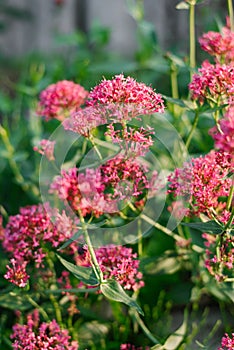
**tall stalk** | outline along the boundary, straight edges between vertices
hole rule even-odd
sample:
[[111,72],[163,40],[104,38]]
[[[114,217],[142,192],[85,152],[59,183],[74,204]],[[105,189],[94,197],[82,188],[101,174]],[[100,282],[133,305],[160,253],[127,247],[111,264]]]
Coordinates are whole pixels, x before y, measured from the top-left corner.
[[191,0],[189,3],[189,28],[190,46],[190,61],[189,59],[190,65],[190,77],[192,81],[193,70],[195,69],[196,65],[196,44],[195,25],[195,10],[196,0]]
[[234,31],[234,20],[233,7],[233,3],[232,1],[234,0],[228,0],[228,9],[229,13],[230,25],[231,31]]

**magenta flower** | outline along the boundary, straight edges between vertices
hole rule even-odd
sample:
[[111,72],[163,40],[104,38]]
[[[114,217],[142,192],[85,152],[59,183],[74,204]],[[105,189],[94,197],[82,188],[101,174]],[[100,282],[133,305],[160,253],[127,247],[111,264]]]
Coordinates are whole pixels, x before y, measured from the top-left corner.
[[218,349],[219,350],[233,350],[234,348],[234,333],[232,333],[231,338],[226,332],[225,335],[222,339],[221,346],[223,346]]
[[102,175],[103,181],[111,199],[113,200],[117,199],[122,200],[130,200],[131,196],[136,198],[140,195],[143,194],[145,190],[149,188],[149,183],[146,177],[146,174],[149,170],[144,166],[136,159],[126,159],[121,155],[117,155],[117,156],[109,160],[104,164],[100,168]]
[[[205,233],[201,236],[205,239],[204,245],[207,247],[205,253],[205,266],[211,275],[215,277],[218,282],[225,281],[226,278],[233,278],[234,264],[234,239],[232,236],[226,235],[223,238],[222,245],[221,247],[217,247],[217,238],[212,235]],[[217,248],[219,253],[217,255]]]
[[38,146],[34,146],[34,151],[36,151],[41,154],[46,156],[49,161],[51,161],[55,160],[54,155],[54,148],[56,141],[51,141],[46,139],[42,139],[39,143]]
[[4,278],[8,280],[12,283],[16,285],[21,288],[24,288],[27,284],[27,282],[30,276],[27,274],[26,270],[27,262],[23,261],[21,261],[17,262],[15,259],[11,259],[10,261],[12,266],[11,268],[8,264],[6,267],[8,271],[7,272],[4,276]]
[[44,90],[40,94],[40,100],[38,105],[37,112],[40,116],[45,116],[46,120],[55,119],[62,121],[71,114],[79,110],[80,106],[84,103],[88,95],[88,93],[82,86],[71,81],[64,80],[50,85]]
[[213,127],[210,131],[210,133],[214,139],[215,143],[215,147],[221,151],[229,153],[232,158],[232,163],[234,167],[234,107],[230,107],[223,118],[220,120],[219,125],[219,131],[217,127],[218,126]]
[[[143,83],[139,83],[131,77],[125,78],[123,74],[115,76],[112,80],[108,80],[104,79],[101,83],[93,88],[86,103],[89,106],[95,106],[100,104],[105,105],[109,108],[113,105],[113,110],[118,114],[117,110],[120,110],[120,119],[130,119],[139,115],[144,114],[150,114],[158,112],[164,112],[164,104],[161,95],[156,93],[151,87],[147,86]],[[114,108],[115,104],[117,107],[117,109]]]
[[191,206],[187,213],[191,215],[193,214],[198,216],[202,213],[211,218],[215,215],[217,219],[222,222],[226,223],[231,213],[226,211],[225,217],[223,214],[225,210],[226,202],[221,202],[218,200],[222,197],[228,197],[232,181],[228,176],[232,170],[231,159],[230,154],[212,151],[203,157],[194,158],[188,163],[186,163],[182,169],[176,169],[173,174],[168,177],[169,182],[169,193],[174,193],[175,196],[181,196],[183,201]]
[[13,332],[11,336],[13,343],[12,345],[14,350],[53,350],[78,350],[78,341],[71,341],[71,337],[66,329],[61,329],[55,320],[45,323],[47,322],[40,323],[39,318],[38,312],[36,309],[32,314],[27,316],[27,323],[23,325],[21,324],[15,324],[13,327]]
[[207,61],[204,61],[201,68],[198,70],[198,74],[194,74],[192,81],[189,85],[190,90],[192,99],[197,100],[202,104],[205,100],[212,105],[216,104],[221,105],[219,104],[233,103],[234,89],[234,72],[233,67],[228,65],[212,64]]
[[99,169],[86,169],[85,173],[78,173],[78,168],[72,168],[67,171],[61,170],[61,176],[56,177],[50,187],[50,192],[57,193],[58,197],[64,201],[67,201],[71,208],[76,212],[80,211],[83,217],[91,213],[95,216],[98,217],[104,213],[105,211],[110,212],[110,203],[107,203],[104,193],[105,186],[103,183],[101,173]]
[[217,63],[230,64],[234,63],[234,33],[227,27],[223,27],[221,33],[212,31],[210,31],[207,33],[203,34],[199,41],[201,48],[209,54],[214,57]]
[[75,113],[74,113],[68,118],[64,120],[63,124],[62,124],[65,130],[70,130],[74,132],[82,135],[85,137],[89,137],[90,134],[92,130],[93,129],[97,127],[106,123],[107,122],[108,112],[108,108],[104,106],[93,106],[95,107],[90,106],[83,109],[81,109]]
[[[69,221],[65,222],[65,214],[60,215],[57,211],[50,208],[46,211],[44,207],[40,204],[25,207],[20,209],[20,213],[10,217],[3,234],[2,243],[3,248],[13,256],[16,261],[23,261],[25,262],[34,261],[37,267],[42,266],[44,258],[46,254],[42,248],[45,243],[50,243],[52,247],[56,247],[73,235],[76,228],[72,227],[72,222]],[[52,210],[55,215],[55,221],[53,224],[51,220]]]
[[154,144],[151,135],[155,134],[152,128],[148,126],[146,130],[143,126],[138,129],[130,128],[122,130],[116,130],[113,124],[108,125],[108,130],[105,134],[106,136],[110,136],[113,143],[115,143],[119,145],[121,149],[126,155],[134,157],[140,156],[144,156],[149,150],[150,146]]
[[[121,284],[124,289],[136,291],[145,285],[141,277],[143,277],[142,273],[138,271],[140,261],[137,258],[137,253],[133,253],[131,248],[124,247],[122,246],[108,245],[106,246],[95,249],[95,253],[100,267],[103,273],[105,279],[112,278],[116,280]],[[91,259],[86,245],[82,250],[82,254],[78,255],[77,264],[84,266],[91,266]]]

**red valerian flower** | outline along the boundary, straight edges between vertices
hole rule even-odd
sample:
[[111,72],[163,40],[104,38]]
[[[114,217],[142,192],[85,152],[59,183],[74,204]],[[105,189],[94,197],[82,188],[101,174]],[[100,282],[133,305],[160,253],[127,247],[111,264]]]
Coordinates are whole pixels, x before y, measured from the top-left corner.
[[220,119],[219,124],[219,128],[218,130],[217,126],[213,127],[210,131],[210,133],[213,138],[215,142],[215,146],[218,150],[229,153],[232,158],[232,163],[234,168],[234,107],[231,106],[226,113],[222,119]]
[[40,323],[39,317],[38,310],[35,310],[32,314],[27,316],[27,324],[15,324],[13,327],[13,332],[11,336],[13,343],[12,345],[14,350],[46,350],[50,349],[57,350],[78,350],[78,341],[72,341],[67,329],[61,329],[55,320],[53,320],[50,322],[46,322]]
[[38,146],[34,146],[34,151],[36,151],[41,154],[46,156],[49,161],[51,161],[55,160],[54,153],[54,148],[56,141],[51,141],[46,139],[42,139],[39,143]]
[[187,210],[186,214],[193,214],[198,216],[202,213],[211,218],[215,215],[217,215],[217,219],[222,222],[227,223],[231,213],[226,210],[226,202],[218,201],[222,197],[228,197],[232,182],[231,178],[227,176],[233,171],[231,163],[231,156],[227,153],[212,151],[203,157],[196,158],[192,158],[190,162],[185,164],[183,168],[179,169],[175,169],[174,173],[168,177],[169,183],[169,193],[174,193],[175,196],[181,196],[185,203],[187,203],[191,206]]
[[[57,210],[53,210],[49,206],[47,211],[42,204],[29,206],[21,208],[19,214],[10,217],[1,238],[3,248],[14,257],[16,261],[30,262],[31,261],[35,262],[37,267],[43,266],[43,261],[46,254],[42,247],[46,243],[50,243],[53,247],[57,247],[58,245],[71,237],[77,229],[73,227],[73,223],[64,213],[59,214]],[[55,213],[55,222],[51,221],[52,210]]]
[[[123,74],[119,74],[121,75],[116,75],[113,79],[109,80],[104,79],[101,83],[93,88],[89,95],[88,99],[86,103],[87,106],[95,106],[99,104],[106,105],[108,109],[112,104],[116,114],[118,109],[122,115],[118,118],[126,119],[130,119],[139,115],[146,114],[152,114],[157,112],[164,113],[164,104],[161,95],[156,93],[151,87],[147,86],[143,83],[138,82],[129,76],[125,78]],[[116,104],[116,111],[114,108]]]
[[226,64],[233,64],[234,62],[234,33],[231,29],[226,26],[222,28],[221,32],[218,32],[210,31],[204,34],[199,38],[199,42],[201,46],[201,48],[209,54],[214,57],[217,63]]
[[231,338],[226,332],[225,335],[222,339],[221,346],[223,346],[218,349],[219,350],[233,350],[234,348],[234,333],[232,333]]
[[40,94],[40,99],[37,110],[38,115],[44,116],[46,120],[55,119],[62,121],[73,113],[79,110],[80,106],[84,103],[88,95],[88,93],[82,86],[71,81],[64,80],[50,85],[44,90]]
[[[136,291],[137,290],[144,286],[143,276],[141,272],[138,270],[140,261],[137,258],[137,253],[133,253],[131,248],[120,246],[116,246],[111,244],[106,246],[95,249],[96,258],[103,273],[104,279],[113,278],[121,284],[124,289]],[[91,258],[89,254],[88,250],[85,245],[82,250],[82,254],[78,255],[77,264],[84,266],[91,266]]]
[[234,91],[234,70],[233,66],[223,64],[223,65],[218,63],[214,65],[208,62],[209,61],[204,61],[201,68],[198,69],[198,73],[193,75],[192,81],[189,85],[190,90],[192,99],[197,100],[202,104],[205,100],[212,105],[215,103],[219,105],[222,104],[233,103]]
[[27,282],[30,276],[27,274],[26,270],[27,262],[25,261],[18,261],[18,263],[15,259],[11,259],[10,261],[12,266],[11,268],[8,264],[6,267],[8,271],[7,272],[4,276],[4,278],[8,280],[12,283],[16,285],[21,288],[24,288],[27,284]]

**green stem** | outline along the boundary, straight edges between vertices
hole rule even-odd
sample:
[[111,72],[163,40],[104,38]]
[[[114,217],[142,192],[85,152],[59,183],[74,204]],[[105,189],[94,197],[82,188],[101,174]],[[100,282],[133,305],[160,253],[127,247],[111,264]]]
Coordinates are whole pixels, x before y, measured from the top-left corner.
[[190,131],[185,145],[186,145],[187,148],[187,150],[191,142],[193,135],[194,132],[197,126],[199,118],[199,113],[196,109],[195,114],[195,115],[192,127]]
[[[174,233],[174,232],[155,221],[146,215],[142,213],[141,212],[140,216],[143,220],[147,222],[153,226],[166,234],[174,239],[178,241],[179,240],[180,242],[181,238],[179,235],[178,235]],[[128,204],[131,209],[135,212],[137,211],[136,209],[130,201]]]
[[141,257],[143,252],[143,246],[142,233],[141,224],[141,220],[138,220],[138,257]]
[[189,26],[190,44],[190,77],[192,81],[193,70],[195,69],[196,65],[196,48],[195,29],[195,10],[196,0],[191,0],[189,4]]
[[95,143],[94,139],[93,138],[91,134],[89,137],[89,139],[90,141],[100,160],[103,160],[103,158],[96,144]]
[[82,228],[84,235],[85,240],[88,247],[89,252],[91,257],[92,262],[92,266],[95,274],[100,283],[101,283],[104,281],[103,274],[101,270],[98,262],[96,256],[95,252],[93,248],[92,244],[87,228],[84,218],[80,210],[78,210],[78,212]]
[[134,317],[138,324],[141,328],[145,334],[154,344],[158,344],[161,345],[160,343],[154,336],[146,326],[140,317],[138,313],[134,313],[133,317]]
[[230,210],[232,203],[234,192],[234,177],[233,179],[233,183],[230,189],[229,195],[227,201],[227,205],[226,203],[227,207],[227,210]]
[[24,192],[29,192],[31,195],[38,196],[39,194],[38,188],[35,185],[31,184],[26,184],[24,179],[20,172],[20,171],[16,162],[14,159],[14,156],[15,150],[10,141],[6,130],[0,125],[0,135],[2,139],[4,145],[8,153],[8,158],[9,164],[14,175],[16,182],[20,185]]
[[233,5],[232,0],[228,0],[228,8],[230,21],[230,25],[231,31],[234,31],[234,20],[233,9]]
[[[49,292],[49,297],[53,306],[55,311],[56,319],[58,323],[62,328],[63,326],[62,315],[61,310],[59,304],[57,300],[52,292]],[[46,256],[46,260],[48,264],[49,268],[52,273],[52,284],[54,285],[58,284],[56,282],[56,278],[54,264],[48,253]]]
[[41,314],[45,320],[45,321],[50,322],[50,319],[48,315],[40,305],[36,302],[27,294],[26,293],[26,298],[31,305],[37,309],[38,309],[38,310]]

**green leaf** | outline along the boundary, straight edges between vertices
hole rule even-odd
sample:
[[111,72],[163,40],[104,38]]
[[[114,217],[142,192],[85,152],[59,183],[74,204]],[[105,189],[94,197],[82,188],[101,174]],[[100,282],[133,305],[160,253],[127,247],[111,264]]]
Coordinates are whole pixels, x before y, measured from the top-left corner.
[[81,230],[77,232],[69,239],[60,247],[59,247],[58,251],[60,251],[64,249],[78,239],[83,233],[83,231]]
[[186,108],[188,109],[188,105],[186,105],[186,104],[183,100],[179,99],[172,98],[168,96],[163,95],[163,98],[167,99],[165,100],[171,103],[175,104],[181,107]]
[[86,348],[88,344],[90,346],[100,343],[107,335],[109,331],[109,327],[107,324],[101,323],[94,321],[84,323],[80,328],[79,326],[79,346]]
[[25,299],[24,297],[13,292],[7,293],[9,294],[1,295],[0,298],[0,306],[11,310],[17,310],[24,311],[30,308],[31,306]]
[[84,283],[88,285],[90,285],[95,286],[99,284],[99,282],[95,275],[93,270],[91,267],[87,267],[77,266],[69,262],[61,257],[62,256],[57,255],[58,258],[62,264],[66,267],[68,271],[72,273],[73,275]]
[[183,225],[196,229],[196,230],[208,233],[215,234],[221,234],[223,231],[225,229],[214,221],[208,221],[206,222],[186,223],[181,223],[181,225]]
[[142,310],[135,300],[128,296],[121,286],[118,282],[112,279],[108,279],[100,285],[101,292],[105,295],[104,296],[111,300],[121,302],[133,308],[139,313],[144,316],[144,314]]
[[189,4],[184,1],[181,1],[180,3],[176,5],[176,9],[181,10],[185,9],[188,10],[189,8]]

